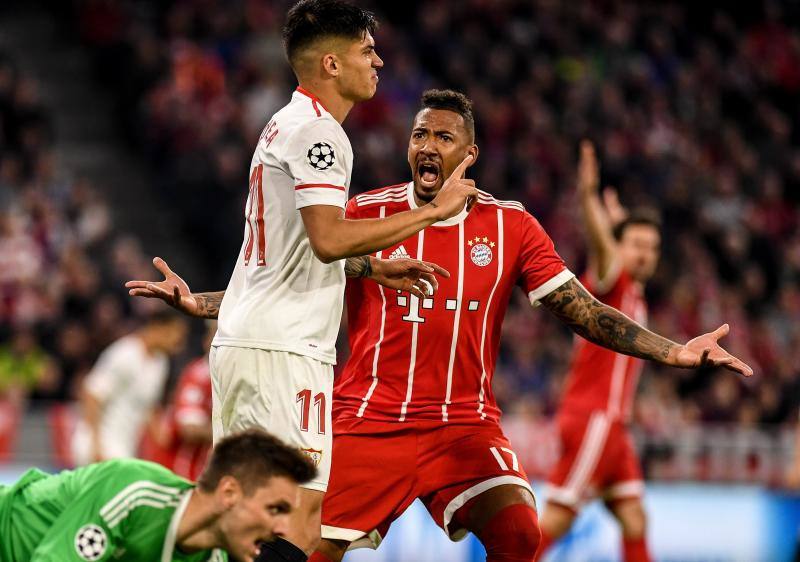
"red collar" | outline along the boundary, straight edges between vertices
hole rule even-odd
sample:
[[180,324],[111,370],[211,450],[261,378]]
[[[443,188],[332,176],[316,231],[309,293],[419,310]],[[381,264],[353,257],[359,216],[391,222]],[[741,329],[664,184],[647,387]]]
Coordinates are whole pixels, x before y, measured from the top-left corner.
[[312,100],[312,103],[318,103],[326,112],[330,113],[322,102],[317,96],[305,89],[300,86],[296,87],[296,91],[306,96]]

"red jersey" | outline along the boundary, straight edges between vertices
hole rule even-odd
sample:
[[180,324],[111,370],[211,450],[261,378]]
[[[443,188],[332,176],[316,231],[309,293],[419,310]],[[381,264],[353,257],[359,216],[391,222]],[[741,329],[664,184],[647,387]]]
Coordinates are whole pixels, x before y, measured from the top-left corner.
[[211,443],[186,443],[180,438],[179,423],[211,424],[212,390],[209,366],[207,356],[194,360],[185,367],[180,376],[167,416],[167,421],[171,437],[171,446],[169,450],[167,466],[177,474],[194,481],[203,470],[207,456],[211,448]]
[[[628,420],[631,414],[636,388],[643,364],[643,360],[617,353],[576,336],[572,367],[568,376],[560,410],[560,414],[589,413],[600,410],[605,412],[613,419]],[[616,263],[602,284],[588,275],[581,279],[586,287],[602,302],[619,310],[643,326],[647,320],[647,309],[642,286]]]
[[[346,294],[351,355],[335,385],[333,414],[335,427],[346,432],[347,421],[362,419],[385,422],[431,421],[465,423],[483,420],[499,421],[500,412],[491,389],[503,320],[513,288],[519,284],[533,303],[573,277],[538,221],[518,202],[498,200],[482,191],[472,211],[438,223],[375,255],[380,258],[412,258],[435,262],[450,271],[450,279],[439,278],[439,289],[427,299],[391,290],[365,279],[348,279]],[[412,183],[374,190],[349,200],[346,217],[362,219],[383,217],[416,208]]]

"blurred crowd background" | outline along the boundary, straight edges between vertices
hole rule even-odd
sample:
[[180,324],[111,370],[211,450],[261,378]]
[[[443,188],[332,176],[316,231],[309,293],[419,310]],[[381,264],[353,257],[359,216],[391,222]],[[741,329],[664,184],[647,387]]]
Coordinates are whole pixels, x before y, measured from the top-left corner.
[[[421,91],[432,86],[463,90],[474,101],[480,158],[470,173],[481,188],[501,198],[521,201],[542,223],[572,270],[583,271],[586,248],[577,210],[574,177],[578,140],[591,137],[599,149],[604,184],[616,186],[624,206],[655,206],[664,220],[662,263],[648,289],[651,328],[681,342],[728,321],[733,328],[724,345],[756,368],[749,381],[719,370],[683,371],[647,365],[640,388],[634,422],[649,477],[780,481],[800,405],[800,100],[800,4],[756,1],[735,9],[721,3],[558,2],[554,0],[442,0],[423,3],[371,3],[381,20],[376,49],[385,62],[376,98],[355,108],[344,125],[356,153],[351,194],[410,179],[405,148]],[[198,274],[189,282],[195,290],[223,290],[240,245],[249,163],[257,137],[272,113],[285,104],[296,84],[283,55],[280,30],[289,2],[256,0],[188,0],[180,2],[77,0],[47,7],[59,23],[61,40],[83,48],[98,88],[113,100],[115,126],[126,145],[151,169],[156,200],[178,213],[180,230]],[[77,385],[103,347],[133,328],[149,304],[132,302],[122,284],[129,279],[156,276],[148,260],[160,247],[143,247],[139,233],[120,231],[116,217],[130,211],[108,204],[114,182],[96,182],[53,165],[53,114],[38,96],[46,77],[31,76],[10,57],[0,56],[0,400],[20,412],[74,401]],[[531,444],[545,434],[558,402],[571,350],[572,334],[542,310],[533,311],[520,292],[507,317],[494,388],[515,435]],[[548,457],[546,446],[528,455],[535,465]]]

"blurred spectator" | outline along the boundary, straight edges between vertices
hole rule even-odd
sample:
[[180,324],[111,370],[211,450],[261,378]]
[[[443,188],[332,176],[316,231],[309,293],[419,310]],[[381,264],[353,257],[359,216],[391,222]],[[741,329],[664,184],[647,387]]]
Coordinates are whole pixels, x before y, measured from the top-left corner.
[[36,389],[45,393],[52,392],[57,382],[57,368],[54,362],[37,343],[36,337],[32,330],[24,327],[14,332],[10,341],[6,344],[0,345],[0,400],[5,400],[18,407],[22,406],[30,393]]
[[169,358],[183,350],[187,333],[187,320],[170,309],[166,308],[148,317],[143,326],[134,332],[118,340],[105,349],[83,383],[80,395],[81,412],[72,443],[73,460],[78,466],[114,458],[135,457],[143,435],[154,423],[153,417],[164,390],[169,370]]

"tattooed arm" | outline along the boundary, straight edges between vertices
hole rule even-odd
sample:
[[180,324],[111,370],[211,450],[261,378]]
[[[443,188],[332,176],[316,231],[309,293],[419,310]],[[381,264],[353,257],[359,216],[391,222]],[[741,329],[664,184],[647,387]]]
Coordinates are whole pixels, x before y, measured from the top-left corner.
[[389,260],[380,259],[370,256],[362,256],[353,258],[347,258],[345,264],[345,273],[348,278],[364,277],[372,280],[382,285],[395,290],[406,291],[422,299],[431,295],[438,287],[438,282],[435,273],[446,278],[450,276],[448,271],[434,263],[405,258]]
[[161,258],[157,257],[153,259],[154,266],[165,276],[163,281],[146,281],[142,280],[128,281],[125,285],[129,290],[129,295],[150,298],[159,298],[174,308],[188,315],[202,318],[217,319],[225,291],[198,293],[192,293],[187,284],[182,278],[169,268],[168,264]]
[[687,368],[703,366],[722,366],[748,376],[752,375],[752,369],[718,345],[717,340],[728,333],[729,327],[725,324],[713,332],[699,336],[682,345],[649,331],[616,309],[600,302],[589,293],[578,280],[573,278],[541,299],[541,303],[579,335],[594,343],[624,354],[655,361],[668,365]]
[[197,308],[196,314],[192,315],[209,319],[216,319],[218,318],[220,306],[225,294],[225,291],[219,291],[217,292],[209,292],[193,294],[190,296],[195,299]]
[[371,256],[361,256],[359,257],[355,257],[347,258],[345,262],[345,273],[346,277],[350,278],[365,277],[369,278],[372,273]]

